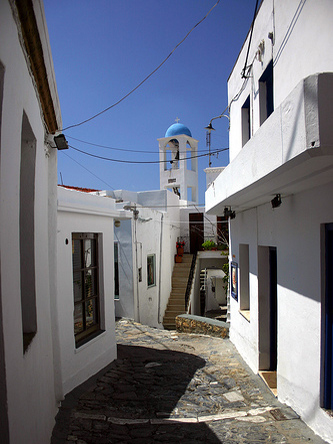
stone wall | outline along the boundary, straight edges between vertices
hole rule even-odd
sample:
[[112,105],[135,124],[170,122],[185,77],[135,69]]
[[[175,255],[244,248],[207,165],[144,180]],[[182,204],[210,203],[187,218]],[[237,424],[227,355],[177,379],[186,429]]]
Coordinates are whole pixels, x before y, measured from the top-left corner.
[[190,333],[203,334],[217,337],[225,339],[229,337],[229,324],[224,322],[199,316],[183,314],[176,317],[176,328],[178,332],[186,333]]

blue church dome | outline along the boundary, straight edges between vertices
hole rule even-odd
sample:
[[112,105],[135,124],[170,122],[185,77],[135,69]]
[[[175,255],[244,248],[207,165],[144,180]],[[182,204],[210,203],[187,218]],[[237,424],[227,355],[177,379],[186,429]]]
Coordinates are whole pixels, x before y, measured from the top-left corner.
[[187,135],[191,137],[192,137],[191,131],[184,125],[180,123],[175,123],[168,128],[165,134],[165,137],[168,137],[180,135]]

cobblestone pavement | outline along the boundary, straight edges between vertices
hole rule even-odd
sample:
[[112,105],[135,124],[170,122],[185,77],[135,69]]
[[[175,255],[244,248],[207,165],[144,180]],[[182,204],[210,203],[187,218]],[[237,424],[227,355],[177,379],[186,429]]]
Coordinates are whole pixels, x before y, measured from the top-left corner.
[[263,443],[292,444],[308,443],[319,444],[325,443],[307,427],[291,409],[278,402],[258,376],[253,374],[243,361],[230,341],[201,335],[192,335],[153,329],[123,318],[116,323],[118,358],[102,371],[68,394],[59,411],[51,442],[53,444],[127,444],[173,443],[192,444],[198,443],[227,444]]

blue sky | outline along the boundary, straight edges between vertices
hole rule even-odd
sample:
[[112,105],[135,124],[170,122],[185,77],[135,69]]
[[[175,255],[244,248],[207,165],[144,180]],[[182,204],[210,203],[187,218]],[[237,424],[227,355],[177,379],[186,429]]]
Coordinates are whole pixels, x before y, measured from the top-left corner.
[[[45,11],[49,33],[64,127],[81,122],[116,102],[134,88],[161,63],[197,22],[201,21],[217,0],[44,0]],[[85,124],[65,131],[69,144],[77,148],[99,156],[122,160],[149,161],[158,161],[158,138],[164,137],[166,130],[177,118],[191,130],[193,137],[199,141],[199,151],[206,150],[205,129],[211,118],[220,114],[227,107],[227,80],[249,29],[253,16],[255,0],[221,0],[208,17],[196,28],[157,72],[137,90],[124,101],[99,117]],[[70,149],[58,153],[58,182],[67,185],[100,189],[124,189],[136,191],[159,189],[159,164],[128,164],[99,160]],[[228,148],[228,119],[214,120],[215,131],[212,135],[212,149]],[[204,168],[208,167],[208,157],[199,158],[199,201],[204,204],[205,179]],[[226,152],[212,158],[212,166],[224,166],[229,162]],[[95,147],[92,143],[119,149]],[[91,143],[79,142],[73,138]],[[150,151],[145,153],[132,151]]]

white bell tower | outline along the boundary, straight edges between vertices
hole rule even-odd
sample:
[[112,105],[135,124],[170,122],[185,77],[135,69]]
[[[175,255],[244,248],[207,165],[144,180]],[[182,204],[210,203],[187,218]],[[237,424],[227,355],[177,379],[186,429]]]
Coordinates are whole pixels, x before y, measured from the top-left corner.
[[197,156],[198,144],[198,140],[193,138],[189,129],[185,125],[178,123],[178,117],[176,123],[170,126],[166,132],[165,137],[158,139],[159,145],[160,173],[160,189],[168,189],[173,191],[183,200],[194,203],[198,203],[198,160]]

